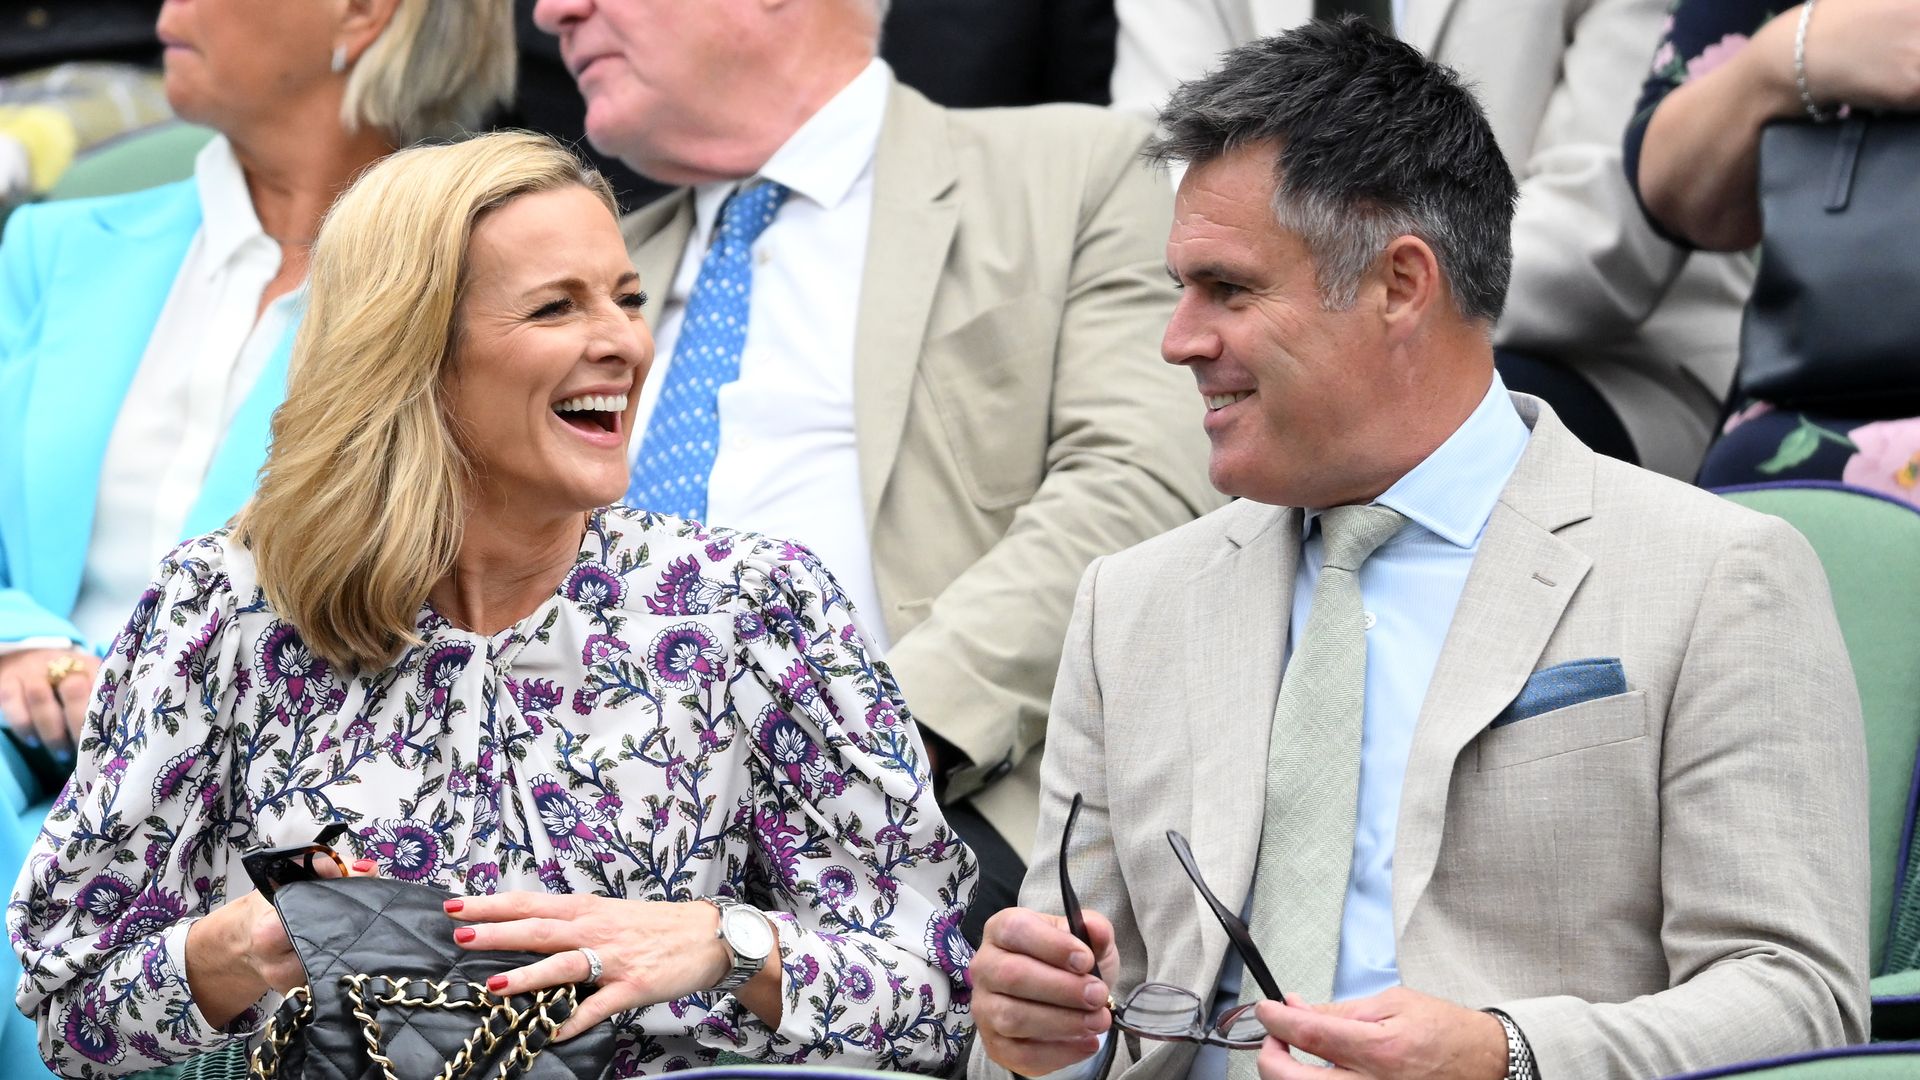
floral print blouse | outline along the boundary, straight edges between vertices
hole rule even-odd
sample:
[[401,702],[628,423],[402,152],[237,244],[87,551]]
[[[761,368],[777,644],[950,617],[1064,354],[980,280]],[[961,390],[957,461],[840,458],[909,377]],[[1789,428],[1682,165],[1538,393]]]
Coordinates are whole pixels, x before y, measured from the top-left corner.
[[[1696,482],[1714,488],[1761,482],[1786,481],[1838,481],[1920,506],[1920,417],[1838,417],[1777,408],[1765,402],[1742,400],[1709,450]],[[1625,136],[1624,162],[1629,182],[1638,193],[1639,160],[1648,124],[1654,111],[1671,91],[1720,67],[1746,47],[1753,34],[1793,4],[1780,0],[1676,0],[1655,52],[1639,106]],[[1668,235],[1676,243],[1687,247],[1686,240]],[[1667,235],[1649,215],[1652,226]]]
[[188,542],[168,557],[101,670],[74,777],[54,806],[8,910],[8,930],[26,969],[17,1004],[40,1024],[42,1051],[56,1071],[80,1078],[130,1073],[217,1048],[258,1028],[268,1000],[219,1031],[194,1006],[185,974],[185,940],[190,922],[251,889],[237,854],[255,845],[305,843],[335,819],[352,823],[342,856],[376,860],[380,875],[472,893],[530,889],[673,901],[728,894],[766,909],[779,925],[784,1020],[772,1031],[728,993],[706,992],[619,1015],[615,1076],[637,1076],[711,1062],[724,1050],[767,1061],[940,1071],[952,1066],[971,1032],[962,915],[975,885],[976,863],[936,810],[919,739],[889,671],[870,657],[845,595],[811,553],[793,544],[612,507],[591,514],[577,562],[556,594],[520,623],[491,637],[460,631],[426,605],[417,624],[421,640],[389,667],[348,677],[312,654],[263,597],[249,552],[223,532]]

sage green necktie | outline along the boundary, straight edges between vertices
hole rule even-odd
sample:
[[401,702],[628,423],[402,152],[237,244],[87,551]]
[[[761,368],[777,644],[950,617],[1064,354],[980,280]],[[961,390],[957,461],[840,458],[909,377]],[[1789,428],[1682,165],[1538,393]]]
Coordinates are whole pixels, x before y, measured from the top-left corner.
[[[1377,505],[1331,507],[1319,516],[1325,557],[1304,630],[1294,645],[1281,682],[1270,738],[1268,770],[1250,924],[1253,938],[1283,991],[1323,1003],[1331,994],[1354,841],[1366,663],[1366,629],[1357,569],[1406,521],[1397,511]],[[1235,1053],[1230,1058],[1229,1080],[1255,1076],[1253,1053]],[[1258,999],[1260,990],[1250,977],[1243,976],[1242,1000]]]

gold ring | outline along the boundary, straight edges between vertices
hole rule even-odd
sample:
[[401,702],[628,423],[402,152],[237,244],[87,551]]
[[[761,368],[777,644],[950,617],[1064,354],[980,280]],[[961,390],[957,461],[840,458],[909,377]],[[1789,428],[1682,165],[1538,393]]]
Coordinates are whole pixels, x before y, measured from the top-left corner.
[[57,688],[66,679],[81,670],[82,664],[78,659],[71,655],[62,655],[48,663],[46,672],[49,685]]

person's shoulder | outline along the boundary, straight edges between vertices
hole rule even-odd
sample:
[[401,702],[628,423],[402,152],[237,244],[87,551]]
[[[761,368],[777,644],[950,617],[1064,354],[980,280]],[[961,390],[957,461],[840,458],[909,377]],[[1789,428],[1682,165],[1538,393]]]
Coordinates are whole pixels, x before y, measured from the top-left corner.
[[[589,522],[590,550],[597,549],[598,557],[585,559],[572,572],[588,586],[619,589],[619,607],[656,614],[684,614],[715,610],[734,600],[749,599],[773,589],[826,590],[840,596],[838,585],[816,555],[802,543],[749,531],[709,525],[686,518],[623,506],[609,506],[596,513]],[[570,593],[577,589],[572,577],[564,588]]]
[[1130,589],[1153,591],[1159,582],[1181,588],[1203,567],[1280,522],[1286,514],[1286,509],[1239,498],[1202,516],[1101,559],[1099,580],[1122,582]]
[[1082,161],[1098,171],[1113,172],[1124,166],[1144,167],[1140,154],[1154,129],[1144,118],[1110,109],[1075,103],[1053,103],[1037,105],[974,109],[943,109],[955,144],[980,148],[981,152],[1007,155],[1012,161],[1049,162]]
[[9,238],[30,232],[48,234],[79,227],[105,228],[117,232],[138,233],[199,218],[198,195],[194,180],[188,179],[132,192],[28,204],[17,209],[7,219],[6,234]]
[[990,139],[1014,136],[1080,145],[1118,144],[1139,147],[1153,134],[1152,124],[1135,114],[1087,104],[1062,102],[1032,105],[944,110],[952,126],[961,130],[978,133],[979,138]]
[[254,581],[254,564],[247,546],[234,536],[231,527],[223,527],[212,532],[184,540],[163,557],[158,575],[161,582],[174,584],[174,589],[203,596],[235,592],[237,574],[242,585],[250,588]]
[[1594,490],[1594,511],[1597,516],[1643,522],[1645,527],[1681,540],[1705,546],[1717,545],[1733,538],[1751,537],[1774,533],[1786,523],[1700,487],[1601,455],[1595,455]]

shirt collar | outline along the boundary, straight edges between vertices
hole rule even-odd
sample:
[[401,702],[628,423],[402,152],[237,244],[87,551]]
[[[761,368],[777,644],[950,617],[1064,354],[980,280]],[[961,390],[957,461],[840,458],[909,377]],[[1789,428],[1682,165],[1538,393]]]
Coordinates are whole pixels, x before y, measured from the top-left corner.
[[[758,172],[756,177],[773,181],[828,210],[843,202],[875,158],[893,77],[889,65],[876,58],[790,136]],[[696,215],[702,232],[709,228],[725,198],[740,186],[742,181],[723,181],[699,186],[695,193]]]
[[[1502,380],[1496,372],[1484,398],[1461,426],[1427,457],[1373,501],[1391,509],[1458,548],[1474,547],[1525,448],[1531,433],[1513,405]],[[1309,534],[1320,510],[1307,510],[1303,522],[1303,535]]]
[[249,242],[268,239],[257,217],[243,171],[228,142],[222,135],[209,141],[196,156],[194,174],[202,206],[203,251],[205,258],[202,268],[208,277],[222,269]]

